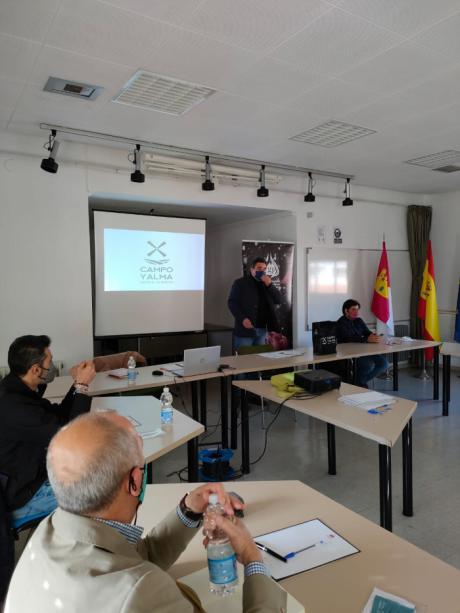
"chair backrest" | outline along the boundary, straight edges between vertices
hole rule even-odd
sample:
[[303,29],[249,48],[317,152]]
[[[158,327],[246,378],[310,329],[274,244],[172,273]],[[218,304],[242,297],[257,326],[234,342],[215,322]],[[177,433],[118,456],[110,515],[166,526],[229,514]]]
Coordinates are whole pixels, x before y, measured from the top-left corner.
[[261,345],[256,345],[242,346],[235,350],[235,355],[250,355],[254,354],[270,352],[275,351],[271,344],[263,344]]
[[94,357],[93,360],[96,372],[100,372],[112,370],[120,368],[126,368],[127,366],[128,360],[131,355],[135,358],[137,366],[147,366],[147,361],[145,357],[136,351],[127,351],[120,353]]

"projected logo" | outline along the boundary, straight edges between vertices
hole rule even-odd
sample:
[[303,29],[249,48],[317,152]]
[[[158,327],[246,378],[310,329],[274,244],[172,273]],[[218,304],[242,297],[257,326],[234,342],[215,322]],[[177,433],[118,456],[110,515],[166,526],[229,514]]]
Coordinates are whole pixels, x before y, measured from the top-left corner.
[[276,262],[276,255],[275,257],[270,253],[269,255],[266,272],[272,279],[278,277],[279,275],[279,267],[277,263]]
[[[154,245],[150,240],[148,243],[153,249],[147,254],[147,258],[144,260],[148,263],[156,265],[162,265],[166,264],[170,260],[166,257],[166,253],[161,249],[167,244],[164,240],[159,246]],[[154,256],[158,258],[160,255],[162,259],[149,259],[152,255],[158,253],[159,255]]]
[[146,241],[150,248],[145,259],[146,264],[140,268],[140,274],[141,282],[144,283],[156,284],[158,283],[163,284],[174,283],[173,275],[174,269],[171,265],[167,266],[168,262],[170,261],[165,250],[166,242],[164,241],[157,245],[156,245],[151,241]]

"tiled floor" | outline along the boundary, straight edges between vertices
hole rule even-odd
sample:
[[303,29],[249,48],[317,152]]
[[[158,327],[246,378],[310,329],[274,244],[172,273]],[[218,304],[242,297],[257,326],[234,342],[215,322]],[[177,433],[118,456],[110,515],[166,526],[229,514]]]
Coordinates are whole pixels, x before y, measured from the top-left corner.
[[[400,396],[416,400],[418,404],[413,424],[414,517],[402,516],[401,443],[397,444],[392,453],[393,483],[393,532],[460,569],[460,379],[452,372],[450,417],[442,417],[441,401],[432,401],[432,381],[424,382],[414,377],[414,371],[400,370]],[[327,445],[325,424],[299,414],[294,422],[292,410],[284,409],[270,430],[266,454],[244,480],[298,479],[375,522],[379,523],[378,448],[376,444],[359,436],[336,429],[337,466],[338,474],[334,476],[327,475]],[[186,447],[182,447],[154,463],[154,480],[161,483],[178,481],[178,475],[166,476],[186,465]],[[253,406],[254,416],[251,420],[251,459],[257,458],[263,448],[264,438],[258,407]],[[208,423],[217,423],[217,413],[213,409],[215,403],[210,400]],[[375,388],[382,391],[391,390],[391,382],[377,380]],[[237,470],[240,463],[240,453],[236,451],[231,465]],[[219,434],[218,430],[215,436],[207,440],[215,440]],[[211,398],[217,390],[210,389]],[[177,400],[175,408],[181,408]]]

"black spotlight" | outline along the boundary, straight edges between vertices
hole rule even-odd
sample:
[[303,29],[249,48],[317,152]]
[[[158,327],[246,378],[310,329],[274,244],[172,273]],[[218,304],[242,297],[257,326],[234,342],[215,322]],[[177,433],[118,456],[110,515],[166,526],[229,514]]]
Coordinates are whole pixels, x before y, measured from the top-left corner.
[[215,188],[214,182],[212,180],[212,172],[211,165],[209,160],[209,156],[205,156],[205,180],[202,184],[202,190],[205,191],[213,191]]
[[145,183],[145,175],[141,171],[141,159],[140,146],[138,143],[133,153],[133,158],[132,162],[136,170],[131,174],[131,182],[140,183]]
[[345,186],[345,190],[344,192],[346,197],[345,198],[342,203],[343,206],[351,206],[353,205],[353,201],[350,197],[350,179],[348,178],[347,177]]
[[269,195],[269,190],[266,188],[265,183],[265,165],[261,165],[261,168],[259,176],[260,186],[257,191],[257,196],[260,197],[268,197]]
[[43,146],[49,153],[49,157],[42,159],[40,167],[44,171],[55,174],[58,170],[59,165],[55,160],[59,146],[59,143],[56,139],[57,130],[51,130],[48,142]]
[[304,197],[304,201],[307,202],[315,202],[315,197],[313,193],[312,194],[313,185],[313,181],[311,172],[309,172],[308,175],[308,192]]

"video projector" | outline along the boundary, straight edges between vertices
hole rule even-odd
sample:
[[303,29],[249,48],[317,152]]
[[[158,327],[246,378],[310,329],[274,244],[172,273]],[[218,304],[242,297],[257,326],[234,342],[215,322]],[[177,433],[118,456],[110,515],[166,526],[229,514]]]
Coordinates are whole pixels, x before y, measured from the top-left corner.
[[294,383],[295,385],[304,389],[311,393],[316,394],[325,392],[340,388],[341,382],[341,377],[326,370],[320,369],[315,370],[310,370],[294,373]]

